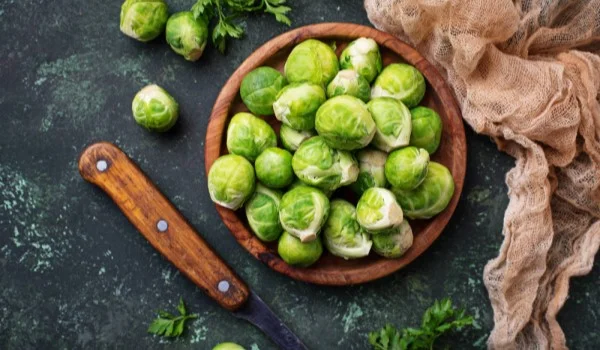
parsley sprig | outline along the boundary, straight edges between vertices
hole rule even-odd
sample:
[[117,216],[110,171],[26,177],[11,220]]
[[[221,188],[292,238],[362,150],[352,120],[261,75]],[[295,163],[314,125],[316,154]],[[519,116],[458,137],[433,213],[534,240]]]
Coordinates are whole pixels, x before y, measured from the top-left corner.
[[196,314],[188,314],[185,304],[182,298],[180,298],[177,308],[180,316],[176,316],[168,312],[161,310],[158,311],[158,317],[152,321],[148,329],[148,333],[166,337],[178,337],[184,332],[186,320],[198,318]]
[[380,330],[369,333],[369,341],[374,350],[418,350],[433,349],[434,342],[441,336],[454,330],[459,330],[466,326],[474,325],[472,316],[466,315],[464,310],[454,308],[450,299],[447,298],[440,301],[436,300],[432,306],[426,310],[420,328],[407,328],[400,330],[389,324]]
[[285,6],[286,0],[197,0],[191,10],[196,18],[202,18],[210,23],[214,23],[214,27],[212,30],[212,39],[213,43],[222,54],[225,51],[228,37],[238,39],[243,36],[245,29],[241,26],[237,20],[246,13],[261,11],[274,15],[277,21],[287,25],[291,25],[291,21],[287,15],[291,11],[291,7]]

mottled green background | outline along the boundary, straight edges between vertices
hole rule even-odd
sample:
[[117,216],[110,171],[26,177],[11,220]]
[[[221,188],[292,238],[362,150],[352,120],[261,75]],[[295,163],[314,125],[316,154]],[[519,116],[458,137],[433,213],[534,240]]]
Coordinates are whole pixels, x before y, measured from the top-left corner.
[[[477,327],[448,340],[458,348],[483,348],[492,326],[492,314],[481,278],[484,264],[497,253],[501,240],[502,217],[507,201],[504,173],[513,165],[512,159],[498,152],[491,141],[468,130],[469,156],[465,190],[455,215],[440,239],[412,265],[390,277],[366,285],[344,288],[327,288],[295,282],[270,270],[241,249],[220,221],[207,193],[203,161],[204,136],[210,110],[221,86],[240,63],[262,43],[287,29],[265,15],[247,19],[248,37],[232,44],[226,57],[209,48],[200,62],[190,64],[170,51],[162,38],[145,45],[122,36],[117,26],[121,1],[5,0],[0,3],[0,113],[3,131],[0,141],[0,349],[99,348],[179,348],[210,349],[215,343],[227,340],[238,342],[251,349],[274,349],[273,344],[251,325],[232,317],[204,295],[157,254],[102,192],[81,180],[76,169],[77,154],[89,143],[103,139],[117,143],[141,166],[208,241],[305,342],[312,349],[368,349],[366,333],[389,322],[402,326],[416,325],[424,309],[435,299],[449,295],[477,318]],[[572,349],[594,349],[600,344],[598,313],[600,294],[600,271],[597,264],[591,275],[573,281],[571,296],[559,317]],[[130,112],[131,99],[138,89],[150,82],[162,85],[179,100],[183,115],[174,131],[164,135],[150,134],[135,124]],[[332,0],[328,1],[292,0],[294,26],[326,21],[369,23],[360,1]],[[173,308],[180,295],[199,316],[185,336],[172,342],[145,334],[156,308]],[[168,1],[173,11],[188,8],[194,0]]]

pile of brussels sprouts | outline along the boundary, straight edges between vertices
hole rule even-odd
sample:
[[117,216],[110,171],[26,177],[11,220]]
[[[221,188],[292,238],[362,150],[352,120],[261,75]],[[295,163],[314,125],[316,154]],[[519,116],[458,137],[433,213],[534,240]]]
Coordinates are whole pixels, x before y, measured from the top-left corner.
[[[251,72],[243,79],[240,90],[241,97],[250,112],[235,114],[229,123],[226,142],[229,153],[216,160],[209,171],[208,184],[211,199],[219,205],[234,210],[244,207],[249,226],[259,239],[266,242],[278,241],[278,254],[290,265],[306,267],[316,262],[322,254],[324,245],[331,254],[348,260],[368,256],[371,250],[385,258],[399,258],[410,248],[413,242],[412,231],[407,219],[429,219],[445,209],[454,194],[454,179],[446,167],[430,160],[430,156],[439,148],[443,122],[434,110],[418,105],[425,94],[426,84],[423,76],[415,67],[402,63],[393,63],[384,68],[377,43],[370,38],[359,38],[348,45],[338,58],[333,48],[318,40],[307,40],[296,46],[287,58],[283,75],[271,67],[261,67]],[[277,147],[277,133],[268,123],[258,116],[275,116],[281,123],[279,135],[283,148]],[[358,198],[356,205],[338,196],[346,192],[344,188],[350,188]]]

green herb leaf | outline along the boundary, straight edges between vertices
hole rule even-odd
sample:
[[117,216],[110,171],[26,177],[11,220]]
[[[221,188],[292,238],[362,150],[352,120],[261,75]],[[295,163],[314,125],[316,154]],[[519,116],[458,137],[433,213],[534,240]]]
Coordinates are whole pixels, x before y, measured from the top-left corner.
[[285,15],[291,11],[291,8],[287,6],[282,6],[287,0],[264,0],[265,12],[273,14],[278,22],[283,23],[289,26],[291,25],[291,20]]
[[215,0],[197,0],[197,2],[192,6],[191,10],[193,14],[196,19],[200,18],[204,18],[208,22],[215,16],[214,9],[215,4]]
[[158,317],[151,322],[148,329],[148,333],[168,337],[177,337],[184,333],[185,323],[188,319],[198,318],[196,314],[188,315],[183,299],[181,297],[177,309],[180,315],[176,316],[168,312],[162,310],[158,311]]

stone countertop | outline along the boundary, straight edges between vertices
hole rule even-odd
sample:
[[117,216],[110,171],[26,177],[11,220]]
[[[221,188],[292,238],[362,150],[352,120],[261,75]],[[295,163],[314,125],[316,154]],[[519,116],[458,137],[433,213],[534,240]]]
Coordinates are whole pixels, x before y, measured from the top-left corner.
[[[419,325],[421,315],[434,299],[449,296],[475,316],[478,326],[447,339],[458,348],[483,348],[494,321],[481,277],[484,264],[496,255],[502,239],[501,230],[507,199],[504,175],[514,161],[498,151],[490,139],[476,135],[467,127],[469,149],[466,185],[456,213],[439,240],[409,267],[376,282],[353,287],[331,288],[296,282],[273,271],[243,251],[221,222],[208,196],[202,154],[207,122],[216,94],[238,65],[261,44],[288,29],[264,14],[246,19],[247,37],[231,43],[225,57],[210,46],[201,60],[191,64],[172,52],[162,38],[144,45],[120,34],[118,23],[121,1],[56,1],[8,0],[0,3],[0,108],[4,132],[0,144],[0,349],[54,348],[209,349],[218,342],[235,341],[251,349],[274,349],[274,345],[257,329],[222,310],[158,254],[133,227],[104,193],[81,179],[77,171],[77,157],[86,145],[101,139],[117,143],[147,173],[215,249],[312,349],[368,349],[367,333],[389,322],[402,327]],[[600,278],[598,262],[590,275],[573,280],[571,295],[559,317],[572,349],[590,349],[600,344],[599,322]],[[182,117],[173,131],[162,135],[146,132],[133,121],[130,108],[132,96],[147,83],[156,83],[169,90],[180,103]],[[293,27],[319,22],[340,21],[369,24],[361,1],[333,0],[325,1],[293,0]],[[174,309],[180,295],[198,316],[181,339],[165,340],[145,333],[158,308]],[[168,1],[171,11],[187,9],[194,1]]]

